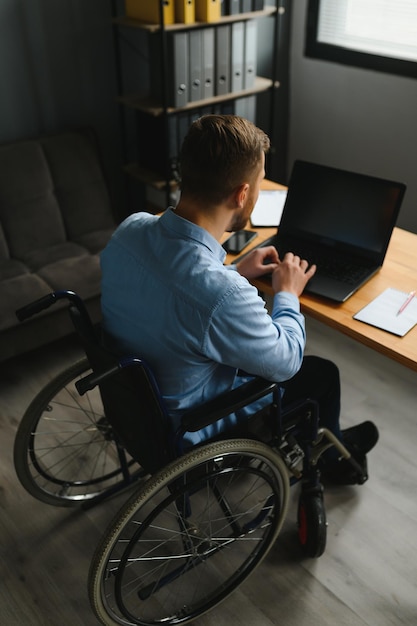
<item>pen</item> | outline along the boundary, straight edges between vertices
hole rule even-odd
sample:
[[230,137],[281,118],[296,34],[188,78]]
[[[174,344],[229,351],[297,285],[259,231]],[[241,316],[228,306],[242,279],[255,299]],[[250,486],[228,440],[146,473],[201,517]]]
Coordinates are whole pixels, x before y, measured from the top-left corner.
[[397,313],[397,316],[400,315],[412,300],[414,297],[416,293],[416,291],[411,291],[408,295],[406,299],[403,303],[399,309]]

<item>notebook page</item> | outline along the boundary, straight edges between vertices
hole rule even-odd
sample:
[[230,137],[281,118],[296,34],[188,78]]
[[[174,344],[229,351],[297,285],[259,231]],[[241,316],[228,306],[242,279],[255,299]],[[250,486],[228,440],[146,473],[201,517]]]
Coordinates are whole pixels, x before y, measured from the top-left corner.
[[280,224],[281,217],[287,194],[287,190],[261,190],[251,216],[251,222],[253,227],[276,227]]
[[411,301],[402,312],[398,314],[399,310],[407,298],[408,293],[403,291],[392,288],[388,288],[357,313],[353,317],[353,318],[384,330],[399,336],[403,336],[417,324],[417,298],[413,297]]

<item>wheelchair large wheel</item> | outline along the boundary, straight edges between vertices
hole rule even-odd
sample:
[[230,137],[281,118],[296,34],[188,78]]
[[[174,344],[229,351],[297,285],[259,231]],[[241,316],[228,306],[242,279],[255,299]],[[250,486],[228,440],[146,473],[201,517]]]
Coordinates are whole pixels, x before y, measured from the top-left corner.
[[96,551],[90,568],[89,583],[90,602],[97,617],[105,625],[127,625],[184,624],[200,616],[226,598],[259,564],[276,539],[286,514],[289,494],[288,473],[282,460],[265,444],[248,440],[230,440],[206,445],[191,452],[171,464],[148,480],[125,505],[108,529]]
[[[15,438],[14,453],[14,461],[16,472],[21,483],[32,496],[48,504],[64,506],[76,505],[92,500],[124,480],[120,458],[111,427],[105,416],[98,387],[80,397],[75,387],[75,381],[91,371],[87,359],[82,359],[64,371],[51,381],[34,399],[23,416]],[[133,464],[133,460],[128,457],[126,473]]]

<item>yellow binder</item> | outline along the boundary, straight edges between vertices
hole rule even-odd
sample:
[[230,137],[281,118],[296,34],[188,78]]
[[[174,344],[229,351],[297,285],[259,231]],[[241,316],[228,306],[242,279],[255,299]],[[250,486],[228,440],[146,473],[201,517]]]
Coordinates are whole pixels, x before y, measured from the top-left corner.
[[221,0],[195,0],[195,15],[197,21],[206,22],[213,22],[221,20]]
[[175,0],[175,19],[176,23],[190,24],[195,22],[195,0]]
[[[160,23],[160,0],[125,0],[125,6],[126,16],[143,22],[154,23]],[[164,24],[169,25],[174,23],[174,0],[163,0],[163,8]]]

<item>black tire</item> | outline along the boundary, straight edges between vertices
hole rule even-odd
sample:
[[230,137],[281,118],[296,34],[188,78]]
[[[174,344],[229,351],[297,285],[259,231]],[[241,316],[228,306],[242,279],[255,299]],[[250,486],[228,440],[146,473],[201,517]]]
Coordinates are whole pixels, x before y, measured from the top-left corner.
[[317,558],[321,556],[325,550],[327,537],[327,527],[326,516],[322,493],[307,493],[300,494],[298,506],[298,532],[299,540],[304,556],[311,558]]
[[107,626],[134,624],[146,626],[158,624],[184,624],[202,615],[227,597],[259,564],[277,538],[287,511],[289,491],[288,473],[282,460],[270,447],[258,442],[247,440],[230,440],[206,445],[187,454],[156,474],[129,500],[110,525],[94,555],[89,576],[89,594],[92,607],[99,620]]
[[[61,506],[74,506],[93,499],[122,480],[122,472],[116,446],[111,428],[105,417],[98,387],[80,397],[75,387],[75,381],[91,371],[87,359],[82,359],[51,380],[34,399],[23,416],[15,438],[14,451],[14,462],[17,475],[24,488],[34,497],[46,503]],[[130,458],[129,467],[134,463]]]

